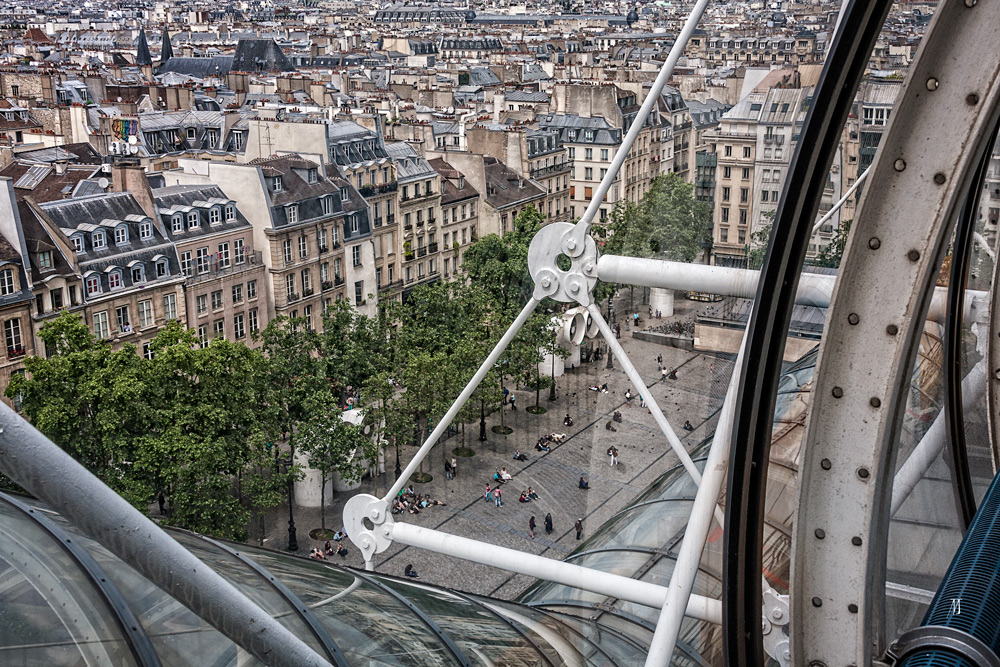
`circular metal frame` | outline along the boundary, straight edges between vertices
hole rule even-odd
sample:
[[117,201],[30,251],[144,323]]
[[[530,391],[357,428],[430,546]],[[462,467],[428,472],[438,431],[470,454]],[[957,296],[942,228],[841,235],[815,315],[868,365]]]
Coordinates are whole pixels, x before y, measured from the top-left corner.
[[[993,29],[1000,19],[1000,4],[948,1],[940,4],[901,94],[853,226],[830,309],[814,385],[812,410],[802,447],[794,528],[791,596],[793,664],[869,664],[881,656],[886,643],[884,613],[886,549],[895,458],[910,376],[930,297],[951,226],[966,198],[980,154],[991,140],[1000,96],[1000,55],[991,45]],[[815,540],[815,530],[824,529],[827,539]]]
[[0,492],[0,499],[19,511],[27,518],[53,537],[98,590],[122,631],[122,637],[139,665],[146,667],[160,667],[161,662],[143,626],[133,612],[125,597],[111,581],[103,569],[88,551],[84,548],[68,533],[33,508],[5,493]]

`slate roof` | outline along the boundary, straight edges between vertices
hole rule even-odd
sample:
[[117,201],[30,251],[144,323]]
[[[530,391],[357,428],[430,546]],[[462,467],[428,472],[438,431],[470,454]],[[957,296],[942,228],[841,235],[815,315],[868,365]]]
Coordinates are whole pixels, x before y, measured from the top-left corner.
[[[175,242],[180,243],[220,232],[250,227],[250,223],[236,205],[234,221],[225,219],[224,203],[236,204],[217,185],[176,185],[151,190],[163,226],[166,230],[168,238]],[[174,212],[189,208],[195,208],[205,212],[202,217],[202,222],[198,228],[177,233],[173,233],[171,221]],[[220,223],[208,224],[207,212],[212,205],[219,205],[223,207],[220,213]]]
[[202,79],[214,76],[222,76],[229,72],[232,68],[234,56],[190,57],[179,57],[175,56],[166,61],[160,68],[160,73],[172,72]]
[[529,179],[525,179],[494,157],[484,157],[484,166],[487,188],[486,201],[496,209],[505,208],[523,202],[544,198],[545,191]]
[[245,38],[238,41],[231,67],[232,71],[247,72],[279,72],[294,71],[295,69],[276,42],[272,39],[258,39]]
[[139,66],[143,66],[152,65],[152,58],[144,29],[141,28],[137,40],[137,54],[135,64]]

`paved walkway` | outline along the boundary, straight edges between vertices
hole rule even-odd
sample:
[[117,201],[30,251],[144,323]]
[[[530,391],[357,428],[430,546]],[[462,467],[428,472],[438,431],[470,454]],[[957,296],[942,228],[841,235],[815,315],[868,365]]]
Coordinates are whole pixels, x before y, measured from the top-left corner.
[[[634,398],[631,407],[625,406],[624,392],[632,386],[616,361],[613,370],[607,370],[605,358],[557,379],[557,400],[548,401],[548,391],[542,392],[540,403],[548,412],[535,416],[524,409],[534,404],[534,392],[516,390],[518,410],[505,409],[504,421],[514,432],[504,437],[487,430],[488,441],[478,442],[478,423],[466,426],[467,445],[475,449],[475,457],[458,459],[458,476],[449,482],[444,475],[443,462],[462,441],[457,435],[435,446],[424,467],[434,476],[427,484],[413,484],[416,489],[448,504],[428,508],[418,515],[395,515],[395,519],[534,554],[561,559],[576,546],[573,523],[583,517],[585,536],[609,519],[677,461],[651,415]],[[732,365],[727,359],[635,340],[623,329],[621,343],[679,436],[689,448],[713,431]],[[394,546],[375,557],[375,571],[401,575],[406,564],[412,563],[424,581],[470,592],[512,598],[533,580],[496,569],[407,547]],[[295,509],[301,555],[320,544],[308,538],[309,530],[320,526],[319,509]],[[506,467],[514,480],[503,487],[504,499],[502,509],[481,499],[485,487],[498,467]],[[272,511],[267,520],[267,534],[278,537],[266,540],[265,546],[285,548],[287,540],[287,506]],[[394,454],[387,455],[387,475],[364,482],[360,490],[382,496],[391,482]],[[337,494],[327,512],[327,527],[340,529],[343,506],[349,494]],[[541,435],[555,432],[569,435],[548,453],[535,452],[534,444]],[[664,366],[678,369],[678,380],[660,380],[656,355],[662,353]],[[541,496],[537,502],[519,504],[520,491],[530,486]],[[622,411],[623,421],[613,433],[604,428],[615,410]],[[611,468],[606,451],[611,444],[620,450],[620,465]],[[364,566],[358,550],[350,545],[345,564]],[[682,318],[701,305],[678,299]],[[554,532],[547,536],[542,526],[546,513],[553,514]],[[588,386],[608,382],[609,393],[590,392]],[[538,525],[534,540],[529,537],[528,522],[533,515]],[[408,446],[400,451],[404,466],[416,449]],[[512,460],[515,447],[528,456],[527,463]],[[697,428],[689,434],[680,427],[688,419]],[[590,490],[578,489],[580,475],[588,479]],[[567,412],[575,420],[572,428],[561,425]],[[499,423],[498,413],[487,417],[488,427]]]

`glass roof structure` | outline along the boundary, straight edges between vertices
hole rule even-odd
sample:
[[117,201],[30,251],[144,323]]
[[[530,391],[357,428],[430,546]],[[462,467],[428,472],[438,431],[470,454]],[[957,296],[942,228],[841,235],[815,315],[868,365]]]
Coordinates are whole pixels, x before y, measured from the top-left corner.
[[[180,530],[169,530],[170,535],[334,665],[629,665],[641,661],[645,649],[633,637],[571,614],[552,613],[521,604],[490,599],[243,545],[229,544]],[[252,665],[260,663],[209,624],[51,510],[34,501],[0,493],[0,663],[14,667],[41,665]]]

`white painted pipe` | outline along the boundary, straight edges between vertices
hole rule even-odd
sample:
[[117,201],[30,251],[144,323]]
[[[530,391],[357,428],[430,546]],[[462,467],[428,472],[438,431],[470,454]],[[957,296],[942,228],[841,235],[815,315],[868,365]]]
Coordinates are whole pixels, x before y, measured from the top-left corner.
[[[411,546],[553,582],[657,609],[662,607],[667,597],[667,588],[662,586],[531,554],[526,552],[488,544],[466,538],[411,524],[393,522],[391,526],[391,540],[395,543]],[[692,595],[685,612],[692,618],[716,624],[721,624],[721,600]]]
[[671,574],[666,602],[661,610],[647,656],[646,667],[668,666],[675,648],[684,614],[677,613],[678,607],[690,598],[702,555],[722,488],[727,479],[731,446],[731,435],[747,337],[745,332],[720,414],[718,424],[706,462],[701,483],[698,487],[675,566]]
[[[895,475],[893,482],[890,516],[894,516],[940,454],[947,441],[945,412],[941,411]],[[986,363],[980,360],[967,375],[962,382],[963,410],[971,411],[986,391],[987,381]]]
[[[599,258],[597,270],[598,278],[606,282],[715,294],[751,299],[755,297],[759,274],[757,270],[693,264],[663,260],[604,255]],[[828,308],[837,275],[804,273],[800,276],[796,304]],[[947,288],[936,287],[931,300],[927,318],[933,321],[943,321],[946,313]],[[970,309],[975,298],[988,297],[987,292],[968,290],[964,308],[966,318],[971,315]]]

